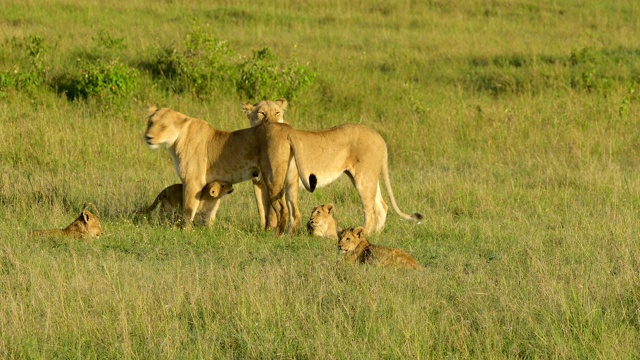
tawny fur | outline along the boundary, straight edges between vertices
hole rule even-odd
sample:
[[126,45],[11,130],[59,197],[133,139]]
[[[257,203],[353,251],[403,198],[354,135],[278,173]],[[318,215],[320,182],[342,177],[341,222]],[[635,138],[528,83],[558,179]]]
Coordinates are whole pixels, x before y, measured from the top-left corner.
[[309,234],[321,237],[326,237],[331,239],[338,240],[338,236],[341,230],[339,228],[337,220],[334,215],[335,213],[335,206],[331,202],[330,204],[315,206],[312,211],[310,218],[307,224],[307,230]]
[[289,125],[278,123],[263,123],[256,127],[229,132],[215,129],[205,121],[190,117],[168,108],[149,107],[148,125],[145,134],[145,141],[152,150],[164,144],[173,158],[176,171],[184,187],[183,226],[187,229],[191,228],[194,217],[199,206],[201,190],[206,183],[218,179],[234,184],[260,176],[264,179],[269,201],[269,206],[276,215],[277,223],[266,227],[276,229],[276,234],[282,234],[287,226],[288,214],[284,193],[286,177],[291,159],[295,155],[287,137],[293,130]]
[[[215,221],[215,217],[220,203],[221,198],[233,192],[233,185],[225,181],[215,180],[205,185],[201,192],[199,207],[196,213],[212,213],[207,220],[207,224],[210,225]],[[159,193],[152,204],[143,211],[143,213],[150,213],[155,210],[158,206],[166,213],[170,213],[176,211],[182,211],[183,207],[183,184],[174,184],[167,187]]]
[[[275,101],[265,100],[259,102],[254,105],[247,103],[242,104],[243,110],[249,121],[250,126],[254,127],[264,123],[285,123],[283,116],[288,104],[287,100],[283,99],[279,99]],[[299,189],[299,182],[298,173],[295,169],[295,163],[291,162],[287,173],[287,177],[285,191],[285,198],[289,214],[289,233],[294,233],[299,226],[302,218],[297,202]],[[276,224],[276,217],[274,212],[269,210],[269,200],[265,186],[260,176],[252,179],[259,214],[262,228],[267,227],[267,224]]]
[[423,267],[410,255],[402,249],[372,245],[365,237],[363,227],[356,227],[343,230],[340,235],[340,239],[338,243],[339,250],[345,255],[344,262],[350,264],[369,264],[379,266],[412,269],[422,269]]
[[87,210],[83,210],[77,219],[73,221],[70,225],[63,229],[45,230],[37,230],[31,231],[31,235],[36,236],[60,236],[76,238],[90,238],[94,237],[99,238],[103,232],[100,222],[96,216]]
[[[377,132],[366,126],[358,124],[347,124],[321,131],[293,131],[289,136],[296,160],[301,160],[303,164],[291,164],[287,179],[287,201],[289,208],[298,209],[297,198],[299,186],[298,173],[305,188],[310,191],[329,184],[345,173],[348,176],[356,188],[360,197],[364,213],[364,226],[367,233],[379,233],[384,229],[388,207],[381,195],[380,186],[380,175],[384,178],[387,192],[394,210],[404,219],[419,221],[424,217],[419,213],[408,215],[399,209],[392,190],[388,167],[388,153],[385,141]],[[244,103],[244,109],[251,123],[282,122],[282,103],[264,101],[253,107]],[[292,223],[297,225],[300,221],[298,215],[294,213]],[[271,216],[268,220],[263,214],[261,221],[272,222]],[[263,196],[262,209],[266,208],[267,204]]]

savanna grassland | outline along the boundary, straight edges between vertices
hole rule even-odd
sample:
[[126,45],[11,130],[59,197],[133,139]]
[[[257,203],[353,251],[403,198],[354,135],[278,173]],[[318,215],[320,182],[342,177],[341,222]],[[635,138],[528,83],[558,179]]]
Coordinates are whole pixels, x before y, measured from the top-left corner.
[[[274,1],[73,1],[4,0],[0,6],[0,358],[320,358],[595,358],[640,358],[640,4],[636,0],[600,1]],[[240,104],[266,98],[288,97],[286,120],[296,128],[314,130],[349,122],[363,123],[379,131],[388,143],[393,188],[401,209],[426,215],[421,224],[404,221],[390,210],[384,233],[370,237],[371,243],[404,248],[426,267],[425,272],[339,266],[335,242],[300,234],[278,237],[260,230],[251,183],[242,183],[223,201],[215,225],[185,233],[157,214],[144,217],[138,214],[164,187],[179,181],[167,150],[150,151],[143,142],[147,104],[165,105],[229,131],[249,126]],[[312,193],[300,192],[300,203],[305,221],[313,205],[334,202],[343,227],[363,223],[358,195],[346,179]],[[101,218],[105,234],[95,241],[29,237],[29,230],[66,227],[86,205]]]

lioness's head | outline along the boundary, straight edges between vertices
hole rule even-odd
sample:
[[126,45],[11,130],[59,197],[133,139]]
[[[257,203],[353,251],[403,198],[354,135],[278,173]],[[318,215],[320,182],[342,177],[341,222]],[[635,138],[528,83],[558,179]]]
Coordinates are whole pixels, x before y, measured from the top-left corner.
[[234,190],[232,184],[228,182],[219,180],[214,180],[206,185],[203,192],[209,194],[213,198],[219,198],[232,193]]
[[147,144],[151,149],[155,149],[164,144],[167,146],[171,146],[175,142],[183,128],[191,120],[185,115],[168,108],[159,108],[152,106],[148,108],[149,115],[147,129],[145,133],[145,140]]
[[343,253],[351,252],[355,250],[358,245],[362,242],[368,242],[364,235],[364,227],[358,226],[360,227],[345,229],[340,234],[340,238],[338,242],[338,249]]
[[247,103],[242,104],[243,109],[250,122],[250,126],[254,127],[264,122],[276,122],[283,123],[284,121],[283,114],[288,104],[286,99],[279,99],[275,101],[265,100],[261,101],[254,105]]
[[310,218],[307,224],[307,229],[310,235],[314,233],[314,229],[319,228],[323,231],[331,224],[335,224],[334,211],[335,205],[330,203],[330,204],[315,206],[312,211]]
[[76,221],[78,221],[82,223],[90,236],[98,238],[102,235],[103,231],[100,222],[96,216],[87,210],[83,210],[80,215]]

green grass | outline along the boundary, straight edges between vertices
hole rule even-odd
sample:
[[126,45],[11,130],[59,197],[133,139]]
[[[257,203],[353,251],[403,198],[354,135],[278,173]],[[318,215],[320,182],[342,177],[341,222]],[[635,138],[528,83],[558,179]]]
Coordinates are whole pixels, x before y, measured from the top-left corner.
[[[603,4],[593,1],[475,1],[464,3],[444,1],[162,2],[138,1],[39,2],[5,1],[0,19],[0,217],[0,358],[359,358],[553,358],[640,358],[640,170],[640,39],[640,8],[634,0]],[[336,265],[339,258],[334,242],[300,235],[277,237],[259,230],[251,183],[237,184],[235,193],[224,199],[214,227],[186,233],[155,217],[140,219],[135,212],[149,204],[162,188],[178,181],[166,150],[150,151],[143,142],[147,103],[170,107],[230,131],[248,126],[240,105],[249,100],[229,86],[209,87],[209,93],[177,92],[150,70],[165,49],[179,49],[195,24],[206,26],[234,52],[229,62],[239,65],[267,46],[283,64],[303,64],[316,75],[290,102],[285,119],[299,129],[320,129],[347,122],[365,123],[381,133],[389,145],[392,184],[400,207],[407,212],[421,211],[426,217],[422,224],[407,223],[390,211],[384,233],[370,238],[373,243],[404,248],[428,269],[418,272]],[[86,65],[117,59],[126,69],[114,72],[115,81],[130,79],[127,68],[138,72],[134,86],[107,96],[68,97],[63,93],[70,80],[87,71]],[[346,178],[312,194],[301,192],[300,203],[305,220],[312,206],[333,201],[343,227],[363,223],[358,196]],[[106,234],[94,242],[28,237],[30,229],[63,228],[89,203],[94,204]]]

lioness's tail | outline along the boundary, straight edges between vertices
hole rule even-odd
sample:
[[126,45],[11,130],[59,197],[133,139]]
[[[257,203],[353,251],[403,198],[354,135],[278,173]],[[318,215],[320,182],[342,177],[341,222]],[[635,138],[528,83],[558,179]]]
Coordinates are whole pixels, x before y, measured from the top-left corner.
[[393,207],[397,214],[403,218],[409,220],[420,221],[423,219],[423,215],[417,212],[411,215],[405,213],[400,210],[396,202],[392,189],[391,184],[388,167],[388,154],[385,148],[384,160],[382,166],[382,171],[387,191]]
[[305,167],[305,163],[303,159],[304,145],[297,138],[293,133],[289,133],[288,137],[290,144],[294,157],[299,176],[303,184],[307,191],[312,192],[314,191],[317,185],[317,179],[314,174],[310,174],[306,171]]

